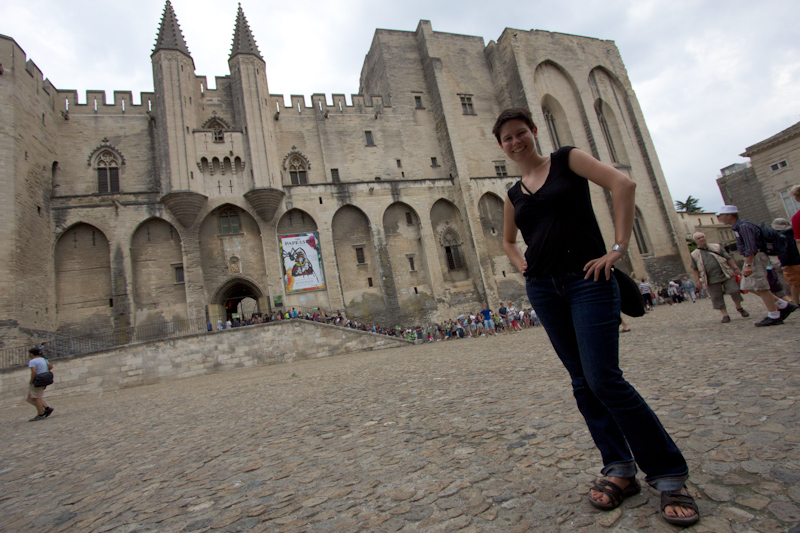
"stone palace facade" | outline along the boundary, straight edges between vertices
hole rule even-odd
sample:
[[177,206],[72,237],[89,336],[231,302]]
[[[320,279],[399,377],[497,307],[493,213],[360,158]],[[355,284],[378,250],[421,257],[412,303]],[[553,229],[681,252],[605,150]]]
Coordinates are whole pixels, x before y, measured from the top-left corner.
[[[538,126],[542,153],[571,144],[620,169],[638,183],[635,235],[624,268],[659,282],[684,272],[688,257],[680,225],[646,124],[616,45],[611,41],[543,31],[507,29],[487,46],[481,37],[434,32],[430,22],[422,20],[415,31],[377,30],[362,69],[359,95],[312,94],[309,106],[303,96],[270,94],[266,65],[240,6],[235,23],[229,75],[217,77],[214,90],[196,70],[171,4],[167,0],[152,56],[154,89],[134,104],[130,91],[116,91],[110,104],[102,91],[88,91],[82,104],[76,91],[55,89],[13,39],[0,35],[0,177],[4,188],[0,245],[0,323],[7,346],[18,327],[81,332],[232,315],[245,300],[259,312],[296,307],[346,310],[351,317],[388,324],[403,324],[448,318],[502,300],[524,303],[524,280],[502,252],[503,202],[506,190],[518,179],[518,169],[505,159],[490,131],[497,115],[508,106],[528,106]],[[595,210],[609,247],[614,238],[610,196],[592,185]]]

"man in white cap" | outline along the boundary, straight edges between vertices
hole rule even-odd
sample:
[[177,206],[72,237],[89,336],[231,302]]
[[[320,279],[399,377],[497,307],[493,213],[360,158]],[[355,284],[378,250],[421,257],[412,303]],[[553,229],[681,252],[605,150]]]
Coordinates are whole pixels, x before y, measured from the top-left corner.
[[745,258],[744,267],[742,273],[744,277],[741,283],[741,290],[753,292],[761,298],[768,312],[768,316],[754,325],[757,327],[780,325],[798,306],[776,297],[770,290],[769,282],[767,278],[767,267],[769,263],[769,258],[765,252],[765,242],[760,228],[751,222],[739,218],[737,206],[725,205],[720,210],[718,217],[720,222],[731,225],[737,239],[738,252]]

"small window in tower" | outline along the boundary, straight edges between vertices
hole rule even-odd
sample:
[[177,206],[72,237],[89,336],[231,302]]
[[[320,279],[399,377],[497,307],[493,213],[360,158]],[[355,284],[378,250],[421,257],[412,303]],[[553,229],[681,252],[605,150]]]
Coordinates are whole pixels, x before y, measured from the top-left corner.
[[331,174],[332,182],[334,183],[338,183],[340,182],[340,178],[339,171],[338,169],[331,169]]
[[402,163],[400,159],[398,159],[396,160],[397,168],[402,168]]
[[475,115],[472,99],[472,95],[462,94],[460,97],[462,108],[462,113],[465,115]]
[[184,269],[182,265],[178,266],[175,266],[174,271],[175,269],[175,283],[184,283]]
[[431,157],[431,166],[434,167],[439,167],[439,165],[436,157]]
[[354,249],[356,253],[357,264],[365,264],[365,259],[364,248],[362,247],[358,247]]
[[415,96],[415,108],[418,109],[424,109],[421,96]]
[[495,166],[495,169],[497,177],[507,177],[508,175],[505,161],[496,161],[494,162]]
[[364,132],[365,134],[366,146],[375,146],[372,132],[370,131],[366,131]]
[[413,218],[411,212],[406,212],[405,214],[407,225],[413,225]]
[[368,285],[369,287],[373,287],[373,279],[372,277],[368,277],[367,279]]
[[415,257],[411,256],[409,258],[408,256],[409,266],[411,271],[415,271],[416,270],[415,267],[414,258]]

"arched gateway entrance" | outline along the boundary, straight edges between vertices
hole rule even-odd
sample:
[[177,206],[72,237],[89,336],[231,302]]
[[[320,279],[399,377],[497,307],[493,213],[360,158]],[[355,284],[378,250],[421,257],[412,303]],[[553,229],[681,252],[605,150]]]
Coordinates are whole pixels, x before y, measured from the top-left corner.
[[223,284],[216,292],[212,300],[213,307],[217,310],[218,314],[216,318],[220,318],[224,321],[234,319],[238,313],[238,318],[250,318],[253,314],[262,312],[262,306],[264,302],[264,293],[253,281],[243,278],[234,278]]

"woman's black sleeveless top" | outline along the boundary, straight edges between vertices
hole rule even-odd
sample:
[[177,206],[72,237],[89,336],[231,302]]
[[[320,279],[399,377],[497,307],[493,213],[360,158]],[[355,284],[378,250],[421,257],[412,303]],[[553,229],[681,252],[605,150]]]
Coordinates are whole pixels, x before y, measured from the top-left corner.
[[569,151],[574,147],[566,146],[551,154],[551,164],[549,173],[543,186],[533,195],[524,190],[520,180],[508,190],[508,196],[515,209],[515,222],[528,246],[525,256],[528,266],[525,276],[534,277],[582,272],[586,262],[607,254],[605,245],[592,207],[588,180],[576,174],[569,168],[568,161]]

